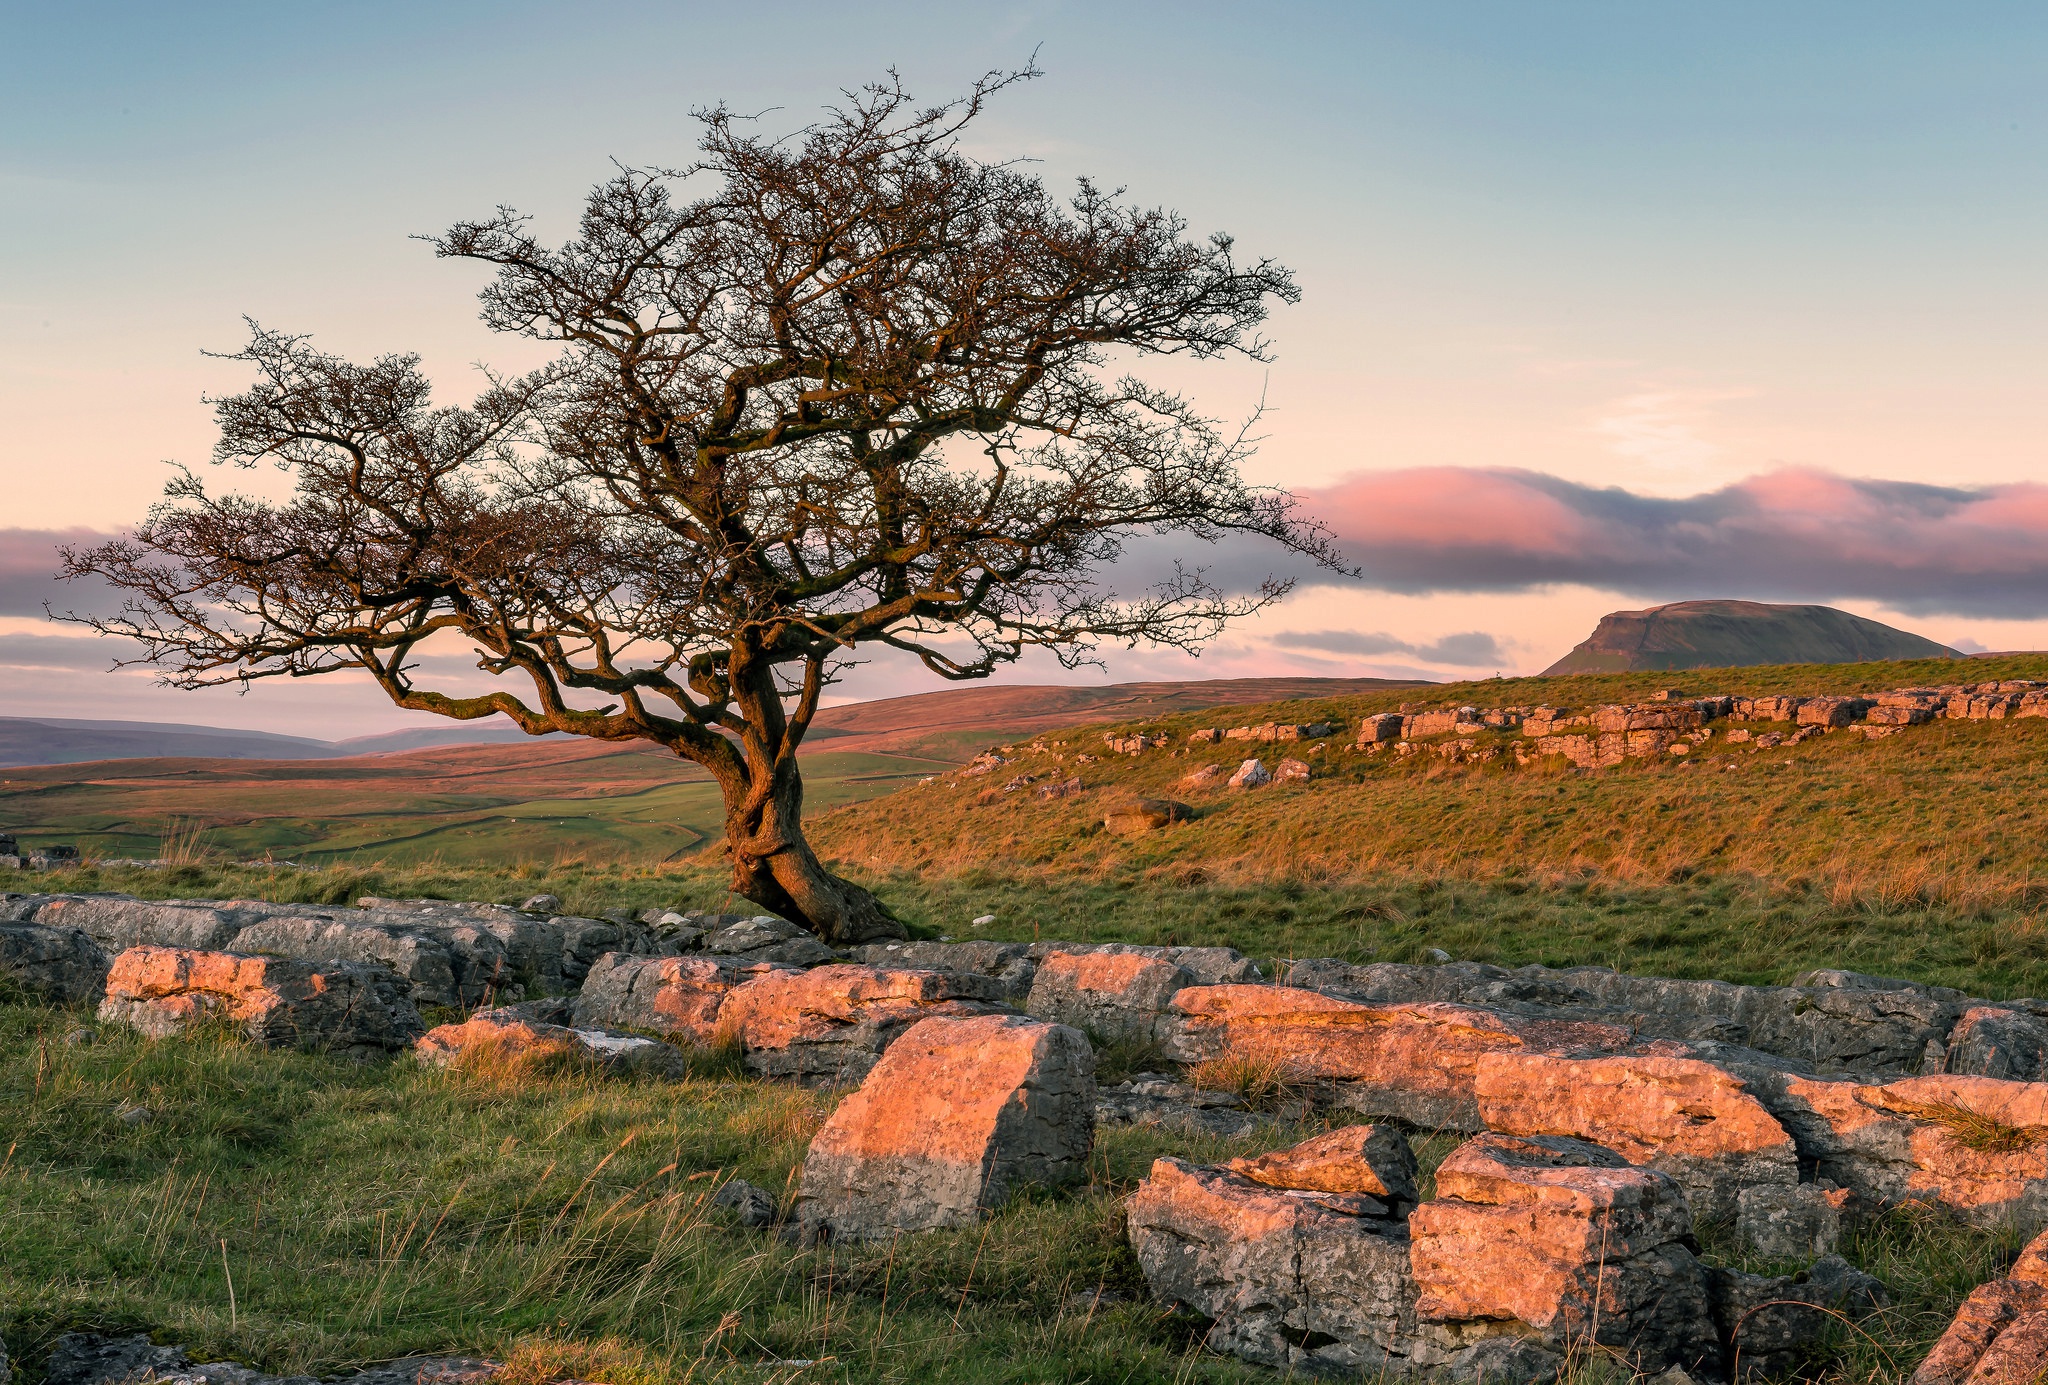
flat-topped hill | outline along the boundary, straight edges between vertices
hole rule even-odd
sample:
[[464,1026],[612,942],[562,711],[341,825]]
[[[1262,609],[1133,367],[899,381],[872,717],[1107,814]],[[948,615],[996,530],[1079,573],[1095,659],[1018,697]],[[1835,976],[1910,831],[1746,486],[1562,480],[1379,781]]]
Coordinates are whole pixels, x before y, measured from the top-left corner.
[[1587,639],[1544,672],[1546,676],[1643,670],[1684,670],[1782,664],[1839,664],[1873,661],[1963,657],[1959,652],[1912,633],[1829,607],[1816,605],[1778,605],[1736,600],[1697,600],[1605,615]]

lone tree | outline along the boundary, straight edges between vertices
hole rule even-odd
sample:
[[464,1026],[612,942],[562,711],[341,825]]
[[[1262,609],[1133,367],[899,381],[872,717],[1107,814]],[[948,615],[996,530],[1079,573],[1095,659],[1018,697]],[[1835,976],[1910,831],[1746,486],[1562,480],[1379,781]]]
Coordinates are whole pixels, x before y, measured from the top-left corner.
[[[1191,568],[1137,593],[1117,594],[1100,576],[1132,534],[1262,534],[1320,563],[1335,564],[1323,530],[1296,517],[1290,497],[1243,481],[1247,437],[1224,432],[1175,394],[1114,370],[1117,357],[1267,355],[1256,330],[1270,301],[1298,298],[1288,270],[1267,260],[1241,266],[1227,237],[1192,238],[1177,213],[1140,209],[1084,180],[1064,204],[1018,166],[969,157],[958,137],[992,94],[1030,71],[989,76],[952,104],[918,109],[892,74],[793,135],[767,139],[723,107],[701,112],[700,158],[684,170],[627,169],[591,192],[574,239],[551,249],[510,209],[432,239],[437,255],[495,265],[481,315],[491,329],[560,344],[554,364],[519,379],[494,375],[471,407],[434,407],[416,355],[353,364],[252,324],[253,387],[219,400],[215,464],[272,462],[295,478],[289,503],[211,493],[182,469],[132,538],[62,554],[67,576],[96,574],[127,593],[119,616],[73,618],[138,642],[169,685],[190,688],[363,669],[398,706],[467,720],[503,714],[525,731],[653,742],[705,767],[722,791],[735,892],[841,943],[903,933],[872,894],[825,869],[802,834],[798,749],[836,669],[864,647],[907,651],[946,679],[977,679],[1037,646],[1073,667],[1103,640],[1195,648],[1233,618],[1279,598],[1284,582],[1233,595]],[[423,687],[416,655],[458,637],[512,687],[466,693]]]

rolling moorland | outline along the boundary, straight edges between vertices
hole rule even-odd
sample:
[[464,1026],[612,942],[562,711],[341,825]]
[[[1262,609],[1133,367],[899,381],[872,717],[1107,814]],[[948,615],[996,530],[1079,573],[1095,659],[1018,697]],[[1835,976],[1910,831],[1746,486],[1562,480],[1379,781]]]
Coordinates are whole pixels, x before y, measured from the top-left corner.
[[[81,1017],[0,1004],[0,1099],[15,1116],[1,1160],[0,1330],[28,1364],[65,1329],[135,1330],[273,1370],[316,1370],[456,1345],[511,1361],[513,1385],[571,1376],[619,1385],[720,1381],[1253,1381],[1276,1377],[1199,1353],[1199,1326],[1150,1306],[1121,1233],[1119,1201],[1160,1152],[1207,1160],[1305,1134],[1289,1123],[1236,1145],[1142,1128],[1105,1129],[1085,1192],[1013,1203],[979,1230],[808,1250],[741,1230],[710,1209],[705,1192],[722,1175],[783,1189],[833,1098],[745,1079],[716,1052],[681,1086],[562,1071],[429,1071],[252,1051],[220,1037],[154,1045],[107,1031],[86,1046],[62,1042]],[[1713,740],[1689,757],[1592,771],[1362,755],[1348,734],[1287,746],[1185,745],[1195,727],[1358,718],[1405,703],[1580,706],[1639,699],[1664,686],[1695,694],[1841,693],[1989,678],[2048,678],[2048,657],[1507,680],[1253,705],[1210,716],[1185,707],[1010,740],[1010,764],[818,810],[811,825],[820,850],[876,889],[921,934],[978,935],[1232,944],[1261,959],[1419,960],[1432,948],[1484,962],[1599,963],[1638,972],[1778,982],[1812,966],[1839,966],[1958,986],[1985,997],[2048,993],[2048,942],[2038,814],[2048,782],[2048,720],[1934,722],[1873,743],[1843,732],[1765,751]],[[34,877],[35,888],[345,901],[367,893],[515,901],[546,889],[583,914],[626,906],[730,907],[715,850],[675,857],[510,846],[488,859],[349,853],[315,869],[233,866],[201,836],[167,869],[95,868]],[[2018,1241],[1908,1208],[1866,1222],[1844,1252],[1891,1287],[1893,1307],[1831,1343],[1826,1379],[1852,1385],[1901,1382],[1968,1289],[2009,1263]],[[1134,837],[1104,831],[1104,814],[1130,797],[1171,797],[1190,768],[1307,752],[1311,783],[1183,795],[1191,820]],[[1169,732],[1170,747],[1110,756],[1104,735]],[[1079,795],[1041,800],[1024,775],[1083,779]],[[1750,1268],[1722,1229],[1706,1226],[1706,1254]],[[1577,1364],[1579,1381],[1627,1378],[1594,1357]],[[1105,1054],[1106,1076],[1149,1059]],[[1425,1169],[1450,1146],[1423,1141]]]

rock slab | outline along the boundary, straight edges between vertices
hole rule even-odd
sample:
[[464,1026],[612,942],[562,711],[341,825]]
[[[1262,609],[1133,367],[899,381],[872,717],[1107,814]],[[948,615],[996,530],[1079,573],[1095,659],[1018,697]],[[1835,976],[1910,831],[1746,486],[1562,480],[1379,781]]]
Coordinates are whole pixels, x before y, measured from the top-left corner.
[[122,952],[113,962],[99,1015],[102,1020],[125,1024],[152,1038],[170,1037],[216,1015],[235,1026],[249,1041],[268,1047],[297,1047],[366,1057],[408,1048],[425,1030],[404,981],[386,968],[362,963],[321,963],[189,949],[138,946]]
[[972,1224],[1023,1185],[1056,1186],[1083,1179],[1093,1139],[1095,1092],[1092,1049],[1078,1030],[1021,1016],[994,1014],[965,1018],[938,1016],[917,1021],[889,1047],[857,1090],[844,1099],[814,1139],[802,1170],[799,1215],[808,1235],[862,1239]]

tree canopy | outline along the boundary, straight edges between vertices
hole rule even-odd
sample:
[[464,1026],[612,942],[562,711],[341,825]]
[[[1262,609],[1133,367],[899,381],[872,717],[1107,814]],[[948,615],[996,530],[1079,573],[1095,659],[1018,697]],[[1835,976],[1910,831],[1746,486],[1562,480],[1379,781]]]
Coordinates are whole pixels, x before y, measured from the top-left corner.
[[[1265,259],[1241,264],[1228,236],[1193,237],[1181,217],[1085,182],[1062,201],[1023,165],[970,158],[959,137],[993,94],[1032,72],[992,74],[955,102],[920,109],[894,77],[850,94],[816,123],[778,138],[722,107],[702,111],[699,159],[683,169],[625,168],[590,193],[574,238],[550,247],[510,208],[433,238],[437,255],[494,266],[482,317],[493,330],[556,345],[554,362],[526,376],[493,375],[468,407],[435,406],[417,355],[354,363],[252,323],[250,389],[218,400],[215,463],[282,466],[294,479],[289,502],[215,494],[187,470],[130,538],[63,555],[69,575],[98,574],[129,594],[123,612],[87,621],[138,642],[172,685],[194,687],[363,669],[397,705],[467,719],[503,714],[525,730],[657,743],[706,767],[723,791],[736,891],[839,942],[900,931],[877,900],[823,868],[803,839],[797,750],[836,669],[864,650],[902,650],[944,678],[976,679],[1036,648],[1074,666],[1107,641],[1197,648],[1231,620],[1279,598],[1284,582],[1230,593],[1190,564],[1143,591],[1121,592],[1105,577],[1134,535],[1256,533],[1326,566],[1338,563],[1322,529],[1298,516],[1291,497],[1242,477],[1253,441],[1133,373],[1148,357],[1268,357],[1258,330],[1270,303],[1299,296],[1288,270]],[[418,655],[457,639],[503,684],[479,692],[424,687]]]

